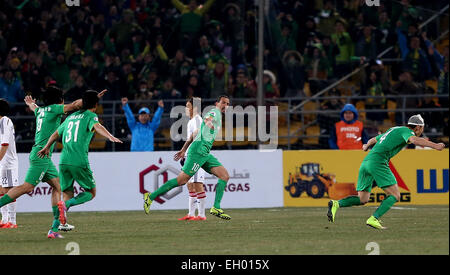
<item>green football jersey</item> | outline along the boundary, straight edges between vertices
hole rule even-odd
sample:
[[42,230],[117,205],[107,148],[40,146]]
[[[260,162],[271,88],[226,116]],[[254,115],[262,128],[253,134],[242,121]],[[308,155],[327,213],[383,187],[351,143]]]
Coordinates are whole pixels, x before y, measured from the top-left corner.
[[76,166],[85,168],[89,167],[88,155],[89,145],[94,134],[93,128],[96,123],[99,123],[97,114],[94,113],[88,110],[80,110],[67,117],[63,124],[58,129],[58,133],[62,138],[63,147],[60,158],[60,164]]
[[390,159],[400,152],[408,143],[410,137],[415,136],[415,133],[409,128],[405,126],[399,126],[391,128],[383,134],[378,135],[376,138],[377,142],[375,145],[366,157],[365,160],[373,159],[380,160],[387,163]]
[[[33,147],[43,148],[46,144],[51,135],[53,134],[61,123],[61,120],[64,113],[64,105],[60,104],[54,104],[44,107],[39,107],[35,109],[36,122],[35,143]],[[53,151],[54,144],[52,145],[49,156],[50,158]]]
[[[197,153],[203,155],[208,155],[212,147],[218,132],[219,132],[221,127],[222,121],[222,116],[220,110],[215,107],[204,116],[203,121],[197,134],[189,149],[188,154],[193,153]],[[213,129],[209,128],[205,123],[204,120],[210,117],[212,118],[212,123],[214,127]]]

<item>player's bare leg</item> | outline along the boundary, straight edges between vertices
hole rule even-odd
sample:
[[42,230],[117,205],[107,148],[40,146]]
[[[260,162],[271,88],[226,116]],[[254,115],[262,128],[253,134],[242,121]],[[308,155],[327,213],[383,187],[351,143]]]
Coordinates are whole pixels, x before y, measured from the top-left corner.
[[223,219],[227,219],[228,220],[232,218],[228,215],[226,213],[225,215],[223,210],[221,209],[220,205],[225,189],[227,183],[229,179],[229,175],[227,170],[222,166],[216,166],[218,167],[213,167],[210,172],[218,178],[218,182],[216,187],[216,191],[214,205],[210,210],[210,214],[214,215]]

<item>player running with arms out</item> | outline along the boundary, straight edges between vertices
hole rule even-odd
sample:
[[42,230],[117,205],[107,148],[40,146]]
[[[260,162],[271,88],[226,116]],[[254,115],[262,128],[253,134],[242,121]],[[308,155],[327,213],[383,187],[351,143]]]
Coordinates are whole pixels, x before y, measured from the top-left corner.
[[218,182],[216,188],[215,200],[214,205],[210,210],[210,214],[228,220],[232,218],[229,215],[225,214],[220,205],[225,189],[227,183],[229,179],[229,175],[227,171],[223,166],[210,152],[212,146],[217,134],[221,127],[222,117],[221,113],[225,113],[230,101],[228,96],[223,95],[218,97],[214,108],[205,115],[202,123],[200,129],[196,130],[192,136],[187,140],[181,150],[174,155],[174,160],[177,161],[184,157],[190,145],[186,160],[180,173],[177,177],[168,181],[154,192],[144,194],[144,210],[147,215],[149,212],[151,203],[159,196],[164,194],[174,188],[186,184],[192,176],[196,174],[201,167],[207,172],[218,177]]
[[[97,114],[95,113],[99,100],[99,94],[93,90],[88,90],[82,96],[82,109],[69,115],[66,119],[51,136],[45,146],[37,153],[38,157],[43,158],[48,157],[55,141],[61,136],[62,138],[63,148],[61,153],[59,166],[60,170],[60,183],[63,194],[63,201],[58,202],[58,209],[60,214],[59,219],[62,224],[66,223],[66,212],[70,207],[86,203],[94,198],[96,194],[96,185],[89,163],[88,157],[89,145],[93,136],[95,131],[112,142],[123,143],[118,139],[110,134],[106,128],[99,123]],[[74,197],[73,181],[76,181],[85,191]]]
[[383,189],[387,196],[373,214],[365,223],[369,226],[378,229],[386,229],[382,225],[380,219],[396,202],[400,200],[400,192],[395,177],[391,171],[388,164],[390,159],[400,152],[409,142],[418,146],[429,147],[441,151],[446,147],[443,143],[435,143],[419,137],[423,132],[425,124],[423,118],[419,115],[414,115],[409,118],[407,126],[400,126],[391,128],[386,132],[375,137],[369,140],[367,144],[364,144],[362,150],[367,151],[373,144],[373,147],[363,161],[360,167],[357,186],[358,196],[350,196],[338,201],[332,200],[328,202],[328,211],[327,215],[330,222],[334,222],[337,209],[341,207],[347,207],[363,205],[369,201],[370,193],[374,182],[379,187]]
[[[206,194],[204,188],[205,171],[201,167],[194,176],[190,178],[189,183],[188,181],[187,186],[189,193],[189,211],[187,215],[178,220],[206,220],[205,211],[205,206]],[[186,103],[186,114],[190,119],[187,125],[187,134],[188,140],[196,130],[200,128],[202,121],[202,119],[198,112],[198,108],[194,106],[194,102],[199,103],[201,99],[197,97],[194,97],[189,99]],[[184,165],[188,152],[180,162]],[[195,216],[195,212],[196,208],[198,211],[198,216]],[[191,146],[186,150],[189,152]]]
[[29,156],[30,166],[28,170],[23,184],[13,188],[6,193],[0,200],[0,207],[9,204],[24,194],[32,192],[35,187],[41,182],[47,182],[52,188],[51,202],[54,219],[51,228],[48,233],[47,238],[63,238],[57,231],[60,225],[59,218],[59,213],[57,205],[61,198],[61,192],[59,182],[59,175],[51,159],[51,152],[47,158],[42,159],[37,156],[37,152],[42,149],[51,135],[57,128],[60,125],[63,114],[78,110],[82,104],[81,99],[70,104],[64,105],[63,95],[63,91],[55,86],[49,86],[43,94],[44,107],[37,106],[35,100],[28,96],[25,97],[25,102],[34,113],[36,117],[36,123],[35,142]]
[[[7,193],[12,188],[19,185],[18,174],[18,159],[16,150],[14,126],[10,118],[6,116],[10,113],[10,107],[7,101],[3,99],[0,99],[0,171],[0,197]],[[1,208],[2,219],[0,223],[0,228],[17,228],[16,217],[16,202],[14,201],[2,207]]]

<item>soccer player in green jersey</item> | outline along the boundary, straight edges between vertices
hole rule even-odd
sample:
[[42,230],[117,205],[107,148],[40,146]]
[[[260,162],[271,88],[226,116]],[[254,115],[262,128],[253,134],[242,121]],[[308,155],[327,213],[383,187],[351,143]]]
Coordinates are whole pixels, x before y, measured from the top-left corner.
[[224,113],[230,102],[228,96],[223,95],[218,97],[214,108],[207,113],[204,117],[200,129],[197,129],[185,143],[181,150],[174,155],[174,160],[177,161],[184,157],[187,149],[190,146],[186,159],[181,172],[177,177],[168,181],[154,192],[144,194],[144,210],[147,215],[149,212],[151,203],[159,196],[164,194],[174,188],[186,184],[193,175],[202,167],[206,172],[215,175],[218,179],[214,204],[209,213],[226,220],[232,219],[229,215],[225,214],[220,205],[226,185],[229,179],[229,175],[227,171],[223,166],[210,152],[212,146],[217,134],[220,129],[222,121],[222,113]]
[[382,225],[379,219],[400,199],[400,192],[395,177],[391,171],[388,164],[390,159],[400,152],[407,144],[411,143],[419,146],[428,147],[441,151],[446,147],[443,143],[435,143],[419,137],[423,132],[425,124],[423,118],[419,115],[414,115],[409,118],[407,126],[400,126],[391,128],[383,134],[381,134],[369,140],[367,144],[364,144],[362,149],[366,151],[374,144],[373,148],[364,159],[360,167],[357,185],[358,196],[350,196],[338,201],[334,200],[329,201],[327,214],[329,222],[334,222],[337,209],[341,207],[348,207],[366,204],[369,200],[371,190],[374,184],[383,189],[387,196],[382,202],[379,207],[365,223],[369,226],[378,229],[386,229]]
[[23,184],[9,190],[0,200],[0,207],[12,202],[22,195],[33,191],[34,187],[41,182],[47,182],[52,188],[51,204],[54,218],[52,226],[48,234],[48,238],[61,238],[62,236],[57,232],[60,224],[59,219],[59,213],[57,205],[61,197],[61,191],[59,181],[58,173],[51,159],[51,152],[47,158],[43,159],[38,158],[37,152],[43,148],[51,134],[55,131],[60,124],[62,116],[66,113],[79,109],[81,106],[81,99],[70,104],[64,105],[63,96],[63,91],[55,86],[48,86],[43,95],[44,106],[40,107],[36,105],[35,100],[28,96],[23,100],[34,113],[36,117],[36,123],[35,142],[29,155],[30,165]]
[[[62,140],[63,148],[61,153],[59,166],[60,170],[60,183],[63,194],[63,201],[58,202],[58,208],[60,215],[59,219],[63,225],[66,221],[66,211],[71,207],[85,203],[93,199],[96,194],[96,185],[89,163],[88,157],[89,145],[93,136],[95,131],[112,142],[123,143],[119,139],[110,134],[106,128],[99,123],[98,117],[95,111],[98,105],[99,98],[97,92],[93,90],[88,90],[82,96],[82,109],[69,115],[66,119],[51,136],[44,147],[37,153],[38,157],[45,158],[49,155],[54,142],[61,136]],[[76,181],[85,191],[74,197],[73,181]]]

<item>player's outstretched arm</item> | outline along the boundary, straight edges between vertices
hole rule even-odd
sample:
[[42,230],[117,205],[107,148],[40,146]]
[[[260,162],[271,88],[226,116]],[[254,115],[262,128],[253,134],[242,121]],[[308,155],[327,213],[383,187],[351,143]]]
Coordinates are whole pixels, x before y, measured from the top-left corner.
[[430,141],[426,139],[415,136],[411,136],[413,137],[410,137],[409,141],[415,145],[423,147],[429,147],[435,149],[439,151],[443,150],[445,148],[445,144],[443,143],[435,143]]
[[50,137],[47,143],[44,147],[43,149],[42,149],[37,153],[38,157],[43,158],[48,156],[50,152],[50,149],[53,143],[59,138],[59,134],[58,131],[55,131]]
[[104,126],[99,123],[96,123],[94,126],[95,131],[112,142],[123,143],[121,140],[113,136]]
[[69,104],[64,105],[64,113],[67,113],[71,112],[76,111],[82,108],[83,105],[82,100],[83,99],[79,99]]
[[36,100],[31,97],[33,96],[28,95],[26,96],[25,96],[24,100],[26,104],[30,109],[33,113],[39,106],[36,104]]
[[366,151],[373,145],[377,143],[377,141],[375,137],[373,138],[372,138],[366,143],[368,144],[364,144],[362,148],[365,152]]

